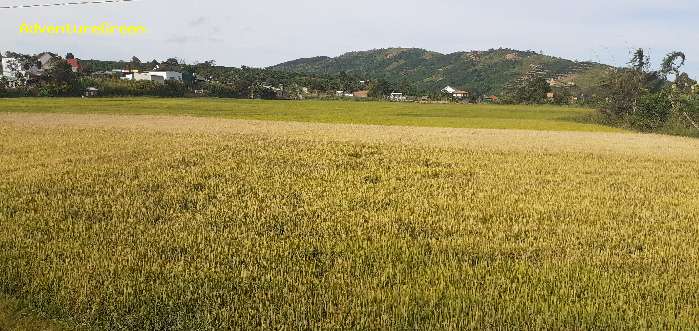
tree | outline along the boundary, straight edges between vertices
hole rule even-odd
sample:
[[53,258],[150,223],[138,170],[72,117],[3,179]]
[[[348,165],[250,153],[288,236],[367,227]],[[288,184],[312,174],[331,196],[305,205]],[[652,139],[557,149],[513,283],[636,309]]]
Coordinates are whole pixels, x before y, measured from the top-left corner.
[[399,88],[398,86],[399,92],[405,93],[403,94],[407,95],[414,96],[418,94],[418,92],[413,83],[406,79],[403,79],[399,84]]
[[75,55],[74,57],[73,53],[67,53],[66,58],[66,60],[73,59],[75,59]]
[[674,75],[676,80],[679,77],[680,73],[679,69],[685,64],[686,58],[685,54],[682,52],[676,51],[668,54],[662,63],[660,72],[666,76],[670,74]]
[[[604,85],[605,95],[604,113],[614,121],[622,121],[634,127],[644,130],[656,130],[668,124],[671,118],[677,119],[671,123],[679,123],[686,121],[699,131],[698,127],[689,114],[693,110],[692,87],[695,83],[687,74],[679,72],[686,60],[685,54],[677,51],[669,53],[662,62],[659,71],[649,71],[650,61],[639,48],[634,54],[627,68],[616,70],[609,75]],[[670,85],[667,80],[669,75],[674,75],[674,84]]]
[[177,59],[175,58],[168,58],[165,62],[161,63],[167,65],[175,66],[179,65],[179,63]]
[[642,48],[638,48],[633,54],[632,58],[629,62],[629,66],[630,64],[635,70],[640,71],[644,71],[649,67],[650,63],[650,57],[646,55],[645,56],[645,52]]
[[48,72],[48,76],[52,82],[59,84],[66,85],[72,85],[76,79],[75,74],[72,69],[71,65],[64,60],[54,60],[53,66]]
[[353,89],[353,85],[354,79],[348,75],[345,71],[341,71],[339,75],[338,76],[338,88],[344,91],[352,91]]
[[393,89],[389,82],[383,79],[377,79],[370,82],[368,92],[368,96],[374,98],[382,98],[388,95],[393,92]]
[[643,85],[645,72],[638,70],[637,67],[632,65],[632,68],[626,68],[617,70],[609,74],[608,78],[604,84],[606,95],[604,109],[608,115],[614,118],[619,118],[632,113],[636,112],[638,100],[649,90]]
[[690,94],[694,91],[692,90],[695,85],[697,85],[697,81],[691,79],[687,73],[683,73],[676,77],[676,79],[674,85],[677,91],[684,94]]
[[165,61],[159,64],[159,66],[160,70],[169,71],[174,71],[179,70],[180,66],[180,64],[178,60],[174,58],[170,58]]
[[506,98],[509,102],[520,104],[522,103],[533,104],[541,103],[546,99],[547,93],[551,92],[551,86],[545,78],[540,76],[533,77],[526,77],[510,84],[505,92]]

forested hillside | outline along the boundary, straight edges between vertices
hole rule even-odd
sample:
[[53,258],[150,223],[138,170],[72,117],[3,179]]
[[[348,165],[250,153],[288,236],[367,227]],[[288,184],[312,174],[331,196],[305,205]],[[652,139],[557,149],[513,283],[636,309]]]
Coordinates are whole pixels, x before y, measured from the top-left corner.
[[506,84],[532,71],[538,72],[547,78],[553,78],[567,84],[572,82],[584,89],[596,85],[610,66],[589,62],[580,62],[539,54],[535,52],[504,49],[481,51],[460,52],[445,54],[415,48],[390,48],[348,53],[335,58],[325,57],[318,57],[295,60],[270,67],[270,69],[301,73],[336,75],[342,72],[367,79],[384,79],[396,84],[411,85],[419,93],[438,90],[448,85],[478,94],[498,94]]

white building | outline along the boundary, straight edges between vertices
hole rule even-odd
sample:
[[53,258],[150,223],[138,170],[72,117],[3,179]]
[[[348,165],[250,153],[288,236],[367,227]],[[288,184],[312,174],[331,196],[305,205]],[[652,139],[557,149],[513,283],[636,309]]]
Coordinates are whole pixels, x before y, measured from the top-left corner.
[[[183,76],[181,73],[172,71],[152,71],[148,73],[152,76],[150,77],[157,76],[164,78],[162,79],[165,80],[170,80],[181,81],[183,80]],[[156,80],[154,79],[152,78],[152,80]]]
[[452,93],[452,96],[457,99],[463,99],[468,97],[469,95],[470,94],[466,91],[461,90],[457,90]]
[[183,77],[181,73],[172,71],[150,71],[152,72],[137,73],[139,72],[128,74],[121,79],[128,80],[135,80],[140,81],[144,80],[151,81],[163,82],[167,80],[176,81],[182,81]]
[[392,101],[405,101],[406,99],[406,97],[402,94],[404,93],[393,92],[392,94],[391,92],[390,99]]
[[22,70],[21,63],[18,59],[14,58],[2,58],[2,75],[7,78],[11,80],[16,79],[20,76],[26,76],[26,71]]
[[451,87],[451,86],[447,86],[440,91],[447,94],[452,94],[457,91],[457,90]]

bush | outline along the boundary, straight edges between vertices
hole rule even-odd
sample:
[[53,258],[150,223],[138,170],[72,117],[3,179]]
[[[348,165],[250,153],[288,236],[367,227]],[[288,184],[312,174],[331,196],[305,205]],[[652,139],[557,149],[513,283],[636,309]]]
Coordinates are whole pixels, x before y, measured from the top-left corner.
[[75,96],[80,94],[80,90],[79,85],[73,84],[74,85],[51,83],[47,83],[42,85],[37,88],[37,96],[42,97],[48,97],[71,96]]
[[223,98],[239,98],[244,96],[241,90],[235,86],[225,84],[217,83],[207,83],[204,88],[210,96],[218,97]]
[[636,111],[631,113],[630,119],[632,126],[642,130],[654,130],[663,126],[668,120],[672,112],[672,103],[667,93],[663,91],[663,92],[647,94],[640,97],[637,104]]
[[100,96],[117,96],[121,97],[132,96],[145,96],[168,97],[183,97],[187,91],[186,87],[182,82],[174,81],[157,82],[149,81],[137,81],[113,79],[82,79],[78,85],[82,92],[88,87],[95,87],[99,89]]

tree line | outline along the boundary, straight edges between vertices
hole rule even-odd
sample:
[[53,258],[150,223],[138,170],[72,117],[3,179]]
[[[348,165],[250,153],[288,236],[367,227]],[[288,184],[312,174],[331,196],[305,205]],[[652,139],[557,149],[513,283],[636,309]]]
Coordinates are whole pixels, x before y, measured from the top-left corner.
[[687,73],[681,70],[687,60],[684,53],[678,51],[669,53],[662,61],[658,70],[651,70],[651,58],[645,54],[644,49],[638,49],[634,53],[627,67],[618,69],[612,72],[603,84],[605,94],[598,104],[604,119],[612,124],[624,126],[644,131],[699,135],[699,98],[697,82],[689,77]]

